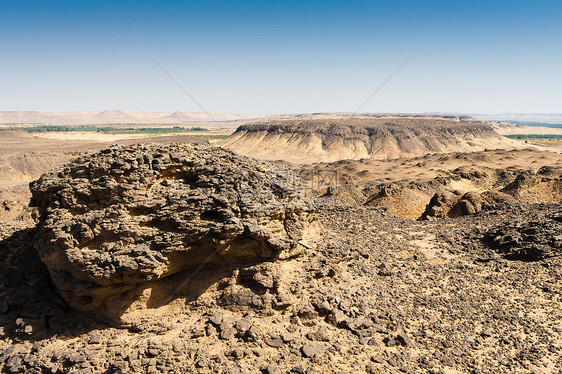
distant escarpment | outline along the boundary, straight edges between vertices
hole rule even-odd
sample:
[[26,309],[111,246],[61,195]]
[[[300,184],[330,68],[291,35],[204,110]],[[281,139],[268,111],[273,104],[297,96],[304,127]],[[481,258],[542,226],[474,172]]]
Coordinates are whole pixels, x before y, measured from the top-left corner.
[[[193,295],[204,292],[224,271],[251,266],[259,263],[293,257],[309,246],[309,241],[314,235],[313,210],[303,201],[299,180],[291,170],[236,155],[229,151],[207,146],[173,145],[117,147],[103,150],[91,156],[84,156],[31,184],[32,203],[38,207],[41,217],[35,247],[61,294],[71,307],[81,311],[94,312],[118,321],[125,312],[168,303],[179,292]],[[186,279],[190,281],[190,289],[184,291]],[[203,276],[202,267],[212,272]]]
[[475,120],[469,117],[408,115],[393,116],[385,115],[363,115],[347,120],[342,116],[318,118],[314,115],[309,118],[285,119],[262,123],[241,126],[221,145],[240,154],[271,160],[283,160],[296,163],[331,162],[346,159],[386,159],[421,156],[429,153],[478,151],[493,148],[517,148],[515,143],[497,134],[488,123]]

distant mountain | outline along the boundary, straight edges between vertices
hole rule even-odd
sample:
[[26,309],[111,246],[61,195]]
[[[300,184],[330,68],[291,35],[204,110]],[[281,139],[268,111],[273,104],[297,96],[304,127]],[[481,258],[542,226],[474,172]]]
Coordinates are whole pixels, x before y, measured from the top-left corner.
[[50,122],[54,118],[52,114],[47,113],[43,113],[36,111],[5,111],[0,113],[0,123],[37,123],[37,121],[41,121]]
[[562,113],[505,113],[501,114],[477,114],[473,115],[473,117],[484,120],[505,121],[510,121],[524,123],[533,123],[558,124],[562,123]]
[[141,112],[129,113],[118,110],[105,110],[100,112],[55,112],[47,113],[36,111],[0,111],[0,124],[20,124],[24,125],[37,124],[54,124],[67,125],[90,124],[171,124],[179,122],[187,124],[190,123],[196,125],[211,125],[215,124],[215,120],[221,122],[221,126],[228,126],[232,121],[232,126],[236,126],[243,123],[253,120],[264,119],[267,115],[247,114],[212,113],[212,120],[207,113],[191,112],[188,113],[179,111],[173,113],[159,112]]
[[122,111],[116,110],[105,110],[103,111],[93,115],[94,118],[108,118],[117,119],[129,118],[133,117],[131,116],[126,113]]
[[195,113],[195,117],[192,113],[188,114],[180,111],[177,111],[168,116],[163,117],[163,118],[172,120],[176,121],[180,121],[184,120],[188,121],[189,120],[195,120],[200,119],[199,113]]

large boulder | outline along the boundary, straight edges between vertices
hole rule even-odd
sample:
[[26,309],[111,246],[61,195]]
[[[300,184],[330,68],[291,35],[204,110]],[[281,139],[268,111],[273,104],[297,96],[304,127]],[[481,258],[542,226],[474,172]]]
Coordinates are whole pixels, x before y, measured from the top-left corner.
[[449,212],[454,204],[459,200],[462,195],[459,191],[442,191],[434,194],[430,201],[427,205],[425,210],[420,219],[425,220],[430,220],[442,218],[446,218],[449,216]]
[[[288,169],[236,155],[229,151],[214,147],[182,145],[150,146],[112,147],[79,159],[31,183],[32,203],[40,209],[40,231],[35,239],[37,251],[50,272],[53,281],[69,305],[77,310],[99,313],[117,321],[134,302],[137,309],[146,307],[151,298],[148,291],[167,278],[181,273],[192,277],[204,266],[249,266],[257,263],[296,256],[311,245],[316,229],[312,208],[304,202],[298,177]],[[168,295],[158,295],[161,300],[169,301],[175,292],[168,288]]]

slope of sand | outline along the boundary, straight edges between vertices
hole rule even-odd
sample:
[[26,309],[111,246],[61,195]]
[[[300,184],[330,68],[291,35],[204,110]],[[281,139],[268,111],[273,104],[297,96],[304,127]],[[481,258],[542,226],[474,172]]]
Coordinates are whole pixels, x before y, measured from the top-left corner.
[[348,120],[342,115],[331,118],[325,114],[309,118],[285,119],[241,126],[230,136],[220,144],[241,154],[268,160],[283,160],[295,163],[329,162],[346,159],[390,159],[404,157],[414,157],[437,152],[465,152],[489,149],[503,149],[522,148],[521,144],[501,136],[486,123],[465,117],[452,116],[392,115],[364,115]]

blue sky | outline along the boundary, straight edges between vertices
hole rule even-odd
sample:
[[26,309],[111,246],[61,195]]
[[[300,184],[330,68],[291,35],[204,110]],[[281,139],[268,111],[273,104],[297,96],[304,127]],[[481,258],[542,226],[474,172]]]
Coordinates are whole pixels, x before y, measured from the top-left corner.
[[333,111],[354,111],[409,55],[415,57],[361,110],[367,112],[454,112],[477,113],[528,112],[562,112],[562,2],[545,0],[525,1],[347,1],[313,0],[289,1],[53,1],[0,0],[0,110],[79,111],[100,111],[106,109],[130,111],[200,111],[199,107],[150,59],[151,54],[209,111],[243,113],[291,113]]

